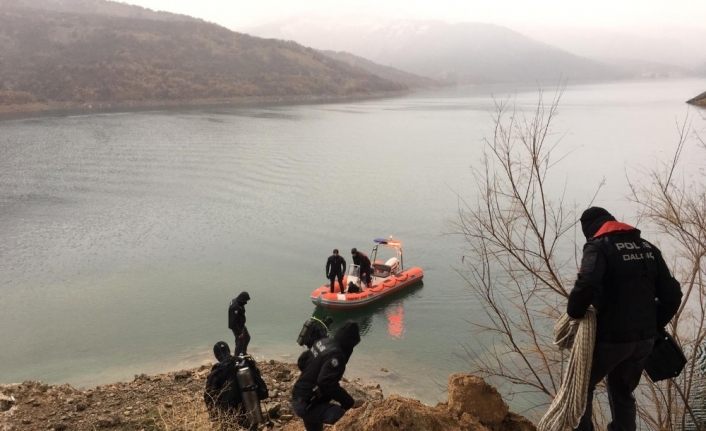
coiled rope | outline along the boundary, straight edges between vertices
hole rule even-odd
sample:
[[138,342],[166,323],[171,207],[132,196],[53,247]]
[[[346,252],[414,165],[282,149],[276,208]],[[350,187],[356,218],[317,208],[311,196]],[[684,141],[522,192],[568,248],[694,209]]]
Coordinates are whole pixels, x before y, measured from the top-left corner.
[[589,307],[584,317],[579,320],[573,320],[566,314],[562,315],[554,327],[554,344],[561,349],[571,348],[567,369],[563,377],[561,386],[548,410],[539,422],[537,427],[538,431],[559,431],[572,430],[577,427],[586,407],[587,395],[596,336],[596,319],[595,310]]

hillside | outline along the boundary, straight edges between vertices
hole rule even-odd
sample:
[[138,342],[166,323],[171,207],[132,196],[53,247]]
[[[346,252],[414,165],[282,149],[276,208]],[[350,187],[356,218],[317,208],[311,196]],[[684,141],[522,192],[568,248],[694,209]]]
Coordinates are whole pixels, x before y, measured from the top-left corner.
[[187,16],[164,12],[155,11],[145,8],[112,1],[86,0],[0,0],[0,9],[12,7],[26,9],[32,9],[36,11],[49,11],[85,15],[99,15],[128,18],[141,19],[147,19],[163,21],[192,21],[196,19]]
[[706,107],[706,92],[704,92],[699,95],[687,101],[687,103],[692,104],[697,106]]
[[153,12],[142,8],[100,0],[0,0],[0,111],[48,109],[52,107],[127,106],[146,104],[174,104],[229,100],[241,98],[263,98],[274,99],[360,96],[404,90],[405,85],[389,81],[292,42],[269,40],[236,33],[219,26],[184,16]]
[[333,51],[323,50],[324,54],[334,59],[348,64],[353,67],[359,68],[375,75],[391,81],[401,83],[411,88],[427,88],[441,85],[441,84],[429,78],[402,71],[388,66],[384,66],[361,57],[342,51]]
[[622,77],[624,73],[599,62],[577,56],[546,44],[533,40],[507,28],[491,24],[473,23],[450,24],[436,21],[400,21],[388,23],[374,22],[351,24],[345,22],[325,23],[303,19],[277,23],[249,30],[252,34],[293,40],[319,49],[340,50],[367,58],[375,62],[434,79],[453,83],[538,82],[555,83],[562,79],[575,80],[591,80],[612,79]]

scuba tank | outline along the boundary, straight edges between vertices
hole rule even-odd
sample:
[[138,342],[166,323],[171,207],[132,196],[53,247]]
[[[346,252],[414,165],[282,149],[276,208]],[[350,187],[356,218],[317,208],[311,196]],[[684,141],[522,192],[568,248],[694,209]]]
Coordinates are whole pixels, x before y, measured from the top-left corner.
[[297,338],[297,343],[301,346],[306,345],[309,349],[313,343],[319,339],[328,336],[328,327],[334,321],[328,316],[322,320],[312,315],[304,324]]
[[252,370],[244,356],[238,356],[239,361],[236,367],[236,377],[240,390],[247,417],[252,427],[265,422],[261,409],[259,399],[257,393],[257,384]]
[[305,322],[297,338],[297,343],[298,345],[303,346],[310,338],[309,334],[310,330],[314,324],[314,320],[310,318]]

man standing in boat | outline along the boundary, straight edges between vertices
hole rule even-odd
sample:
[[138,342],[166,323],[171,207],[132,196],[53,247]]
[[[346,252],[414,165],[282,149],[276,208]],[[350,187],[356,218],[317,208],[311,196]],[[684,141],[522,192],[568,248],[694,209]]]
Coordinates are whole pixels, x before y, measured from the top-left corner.
[[359,266],[360,270],[360,275],[361,281],[365,284],[367,288],[371,288],[371,264],[370,260],[364,253],[360,252],[355,248],[351,249],[353,263]]
[[232,331],[235,337],[235,357],[241,354],[246,355],[247,353],[247,347],[250,340],[250,336],[246,326],[245,308],[244,307],[250,299],[248,292],[244,291],[231,301],[228,312],[228,321],[229,327]]
[[328,257],[326,265],[326,275],[330,282],[330,292],[333,293],[335,292],[334,284],[336,279],[338,279],[341,294],[345,291],[342,280],[346,270],[346,262],[344,258],[339,255],[339,249],[334,249],[332,255]]

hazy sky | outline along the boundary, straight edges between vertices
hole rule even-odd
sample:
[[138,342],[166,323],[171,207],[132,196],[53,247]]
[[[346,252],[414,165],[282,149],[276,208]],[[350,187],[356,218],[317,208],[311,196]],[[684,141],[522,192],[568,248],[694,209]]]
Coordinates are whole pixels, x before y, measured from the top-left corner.
[[484,22],[524,28],[538,26],[577,27],[598,27],[610,29],[631,30],[659,29],[664,27],[691,28],[703,28],[706,24],[706,0],[576,0],[250,0],[246,1],[220,0],[127,0],[126,3],[136,4],[153,9],[182,13],[212,21],[236,30],[293,17],[311,16],[324,17],[330,16],[361,15],[395,19],[437,19],[454,22]]

